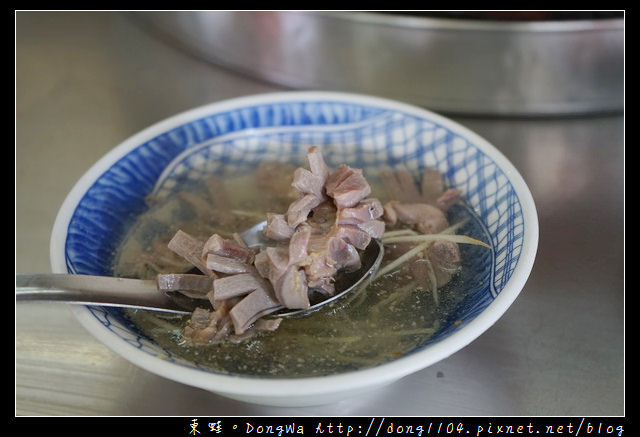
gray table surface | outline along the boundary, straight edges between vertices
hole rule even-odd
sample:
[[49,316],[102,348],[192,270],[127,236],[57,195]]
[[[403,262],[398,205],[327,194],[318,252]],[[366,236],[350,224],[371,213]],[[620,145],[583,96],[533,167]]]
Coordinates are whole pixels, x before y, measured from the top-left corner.
[[[99,343],[76,321],[67,307],[59,304],[18,304],[15,309],[15,415],[83,416],[142,415],[220,416],[225,415],[336,415],[385,416],[398,415],[495,416],[522,415],[619,416],[625,414],[624,307],[624,119],[622,114],[544,119],[505,119],[450,116],[488,139],[512,161],[528,183],[536,201],[540,223],[540,241],[537,259],[528,283],[512,307],[489,331],[455,355],[373,393],[332,405],[310,408],[279,408],[245,404],[164,379],[132,365]],[[134,133],[166,117],[200,105],[237,96],[283,90],[204,62],[144,31],[126,15],[116,12],[26,12],[16,12],[16,206],[16,273],[49,272],[49,237],[58,208],[78,178],[105,153]]]

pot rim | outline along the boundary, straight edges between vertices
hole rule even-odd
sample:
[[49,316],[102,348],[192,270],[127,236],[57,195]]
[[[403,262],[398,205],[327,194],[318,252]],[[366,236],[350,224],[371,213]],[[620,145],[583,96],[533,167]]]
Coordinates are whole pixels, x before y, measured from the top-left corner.
[[289,11],[286,13],[303,14],[314,14],[328,18],[338,19],[363,24],[383,25],[413,29],[419,29],[467,31],[514,32],[576,32],[599,31],[613,31],[624,30],[624,18],[560,20],[512,21],[465,19],[461,18],[446,18],[387,14],[365,11]]

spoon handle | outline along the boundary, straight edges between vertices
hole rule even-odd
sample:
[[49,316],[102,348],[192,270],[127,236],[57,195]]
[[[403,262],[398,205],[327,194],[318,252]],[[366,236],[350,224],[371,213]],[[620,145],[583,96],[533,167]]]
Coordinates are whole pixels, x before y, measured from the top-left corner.
[[98,304],[102,306],[111,306],[137,308],[156,310],[185,314],[189,313],[165,294],[157,290],[155,281],[86,275],[60,274],[16,274],[16,302],[34,301],[57,302],[76,304]]

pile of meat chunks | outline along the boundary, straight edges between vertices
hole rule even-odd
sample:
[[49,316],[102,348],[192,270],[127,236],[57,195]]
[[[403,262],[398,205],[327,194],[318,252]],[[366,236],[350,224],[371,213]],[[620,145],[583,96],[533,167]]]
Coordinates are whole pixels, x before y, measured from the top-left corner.
[[[375,239],[381,239],[386,230],[401,226],[410,226],[422,233],[437,233],[448,227],[446,211],[460,196],[459,190],[445,189],[440,172],[429,170],[425,172],[421,186],[416,185],[409,171],[385,171],[381,176],[391,200],[384,205],[376,198],[370,197],[371,188],[361,170],[343,164],[333,169],[328,167],[319,148],[314,146],[307,152],[308,168],[295,168],[291,184],[297,195],[285,213],[267,213],[264,234],[274,243],[266,247],[248,247],[238,233],[228,240],[215,233],[205,241],[200,241],[183,231],[178,231],[169,243],[169,248],[199,269],[201,274],[160,274],[157,278],[159,291],[177,291],[189,296],[208,300],[213,309],[196,308],[182,333],[186,340],[196,343],[215,343],[228,339],[240,341],[263,329],[275,330],[282,321],[277,316],[265,318],[283,309],[308,309],[311,304],[309,298],[312,291],[329,297],[335,293],[334,278],[340,270],[357,270],[361,264],[360,253]],[[433,245],[432,254],[445,251],[447,270],[460,259],[456,243],[443,242],[444,246]],[[424,254],[413,261],[417,267],[429,254]],[[447,275],[441,275],[440,282],[447,282]],[[419,267],[414,274],[421,275]]]

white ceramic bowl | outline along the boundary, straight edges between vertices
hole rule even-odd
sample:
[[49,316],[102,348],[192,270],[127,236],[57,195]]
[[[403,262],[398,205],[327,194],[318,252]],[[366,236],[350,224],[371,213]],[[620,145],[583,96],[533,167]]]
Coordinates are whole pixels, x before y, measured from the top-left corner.
[[436,168],[444,173],[447,184],[463,190],[465,203],[477,214],[477,226],[490,240],[493,255],[472,266],[482,280],[433,337],[418,349],[394,360],[374,367],[337,375],[310,378],[270,379],[226,375],[204,370],[175,356],[132,327],[118,309],[93,306],[73,306],[72,310],[84,327],[100,341],[130,362],[165,378],[211,391],[230,398],[267,405],[300,406],[333,402],[395,381],[447,357],[469,344],[495,323],[506,311],[521,291],[533,266],[538,240],[538,222],[533,198],[518,171],[498,150],[476,134],[444,117],[414,106],[369,96],[327,92],[285,92],[243,97],[199,107],[162,121],[129,138],[97,162],[76,184],[62,205],[53,228],[50,251],[53,271],[59,273],[109,275],[114,250],[126,231],[130,218],[144,211],[144,198],[153,191],[168,189],[177,179],[257,162],[265,154],[287,154],[304,152],[310,145],[331,146],[332,154],[326,158],[330,166],[345,163],[358,167],[402,164],[414,169],[426,167]]

